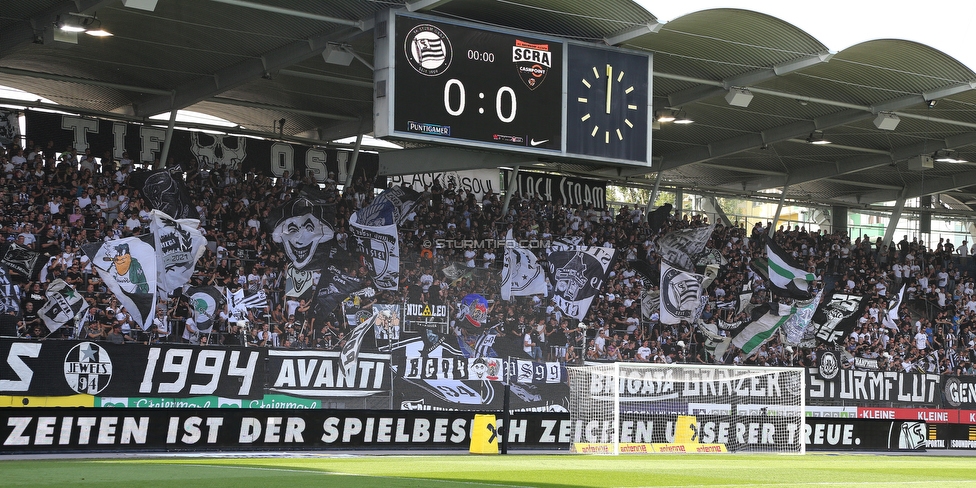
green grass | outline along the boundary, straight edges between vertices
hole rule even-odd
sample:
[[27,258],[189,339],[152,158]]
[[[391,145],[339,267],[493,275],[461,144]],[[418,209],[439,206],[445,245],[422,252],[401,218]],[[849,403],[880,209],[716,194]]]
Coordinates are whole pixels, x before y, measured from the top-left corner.
[[110,486],[114,488],[145,487],[188,488],[299,487],[310,486],[372,488],[416,487],[420,488],[521,486],[554,488],[563,487],[591,487],[596,488],[670,486],[693,487],[818,487],[976,487],[976,470],[972,457],[857,455],[637,455],[613,457],[572,455],[534,455],[482,456],[446,454],[429,456],[377,455],[329,457],[324,455],[289,458],[227,457],[69,460],[53,459],[22,461],[0,460],[0,486],[63,487]]

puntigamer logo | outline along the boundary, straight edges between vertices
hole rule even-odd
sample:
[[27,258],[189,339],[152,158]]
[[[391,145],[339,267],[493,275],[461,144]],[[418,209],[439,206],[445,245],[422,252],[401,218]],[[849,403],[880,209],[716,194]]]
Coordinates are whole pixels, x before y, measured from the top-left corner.
[[80,394],[98,394],[107,387],[112,377],[113,364],[106,350],[94,342],[84,342],[76,345],[69,351],[64,360],[64,378],[71,389]]
[[420,24],[411,29],[406,35],[404,47],[406,58],[410,65],[419,73],[426,76],[438,76],[450,67],[453,56],[453,50],[450,40],[442,30],[435,26],[428,24]]

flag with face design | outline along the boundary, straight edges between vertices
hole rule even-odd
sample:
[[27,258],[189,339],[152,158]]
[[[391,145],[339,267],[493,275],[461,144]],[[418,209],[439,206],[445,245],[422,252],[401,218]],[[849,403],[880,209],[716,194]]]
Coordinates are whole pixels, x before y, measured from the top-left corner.
[[133,237],[83,245],[82,250],[88,257],[107,287],[116,297],[140,327],[144,327],[152,320],[156,302],[157,277],[156,268],[156,254],[152,243],[153,239],[151,235]]
[[315,187],[307,186],[302,188],[294,197],[275,209],[272,209],[264,223],[265,228],[271,233],[272,239],[284,252],[294,268],[298,270],[322,269],[328,259],[335,235],[335,206],[327,200],[326,195]]

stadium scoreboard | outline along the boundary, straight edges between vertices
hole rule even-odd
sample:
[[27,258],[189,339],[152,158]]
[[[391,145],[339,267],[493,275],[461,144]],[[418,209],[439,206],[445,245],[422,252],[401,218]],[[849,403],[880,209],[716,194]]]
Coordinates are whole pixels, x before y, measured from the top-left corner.
[[536,155],[544,158],[601,161],[649,167],[651,159],[651,119],[652,59],[651,54],[496,28],[393,10],[382,13],[375,26],[374,66],[374,134],[380,137]]

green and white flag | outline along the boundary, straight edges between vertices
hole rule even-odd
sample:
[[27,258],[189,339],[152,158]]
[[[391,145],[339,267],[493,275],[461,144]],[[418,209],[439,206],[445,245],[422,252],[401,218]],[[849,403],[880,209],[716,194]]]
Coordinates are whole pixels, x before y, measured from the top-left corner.
[[771,290],[781,296],[804,300],[811,299],[815,295],[809,290],[810,283],[816,280],[816,275],[803,270],[797,262],[768,236],[764,236],[766,241],[767,259],[767,271]]
[[782,316],[771,313],[766,313],[761,316],[747,325],[732,339],[731,344],[741,350],[747,357],[755,351],[773,335],[795,312],[795,306],[791,312]]

